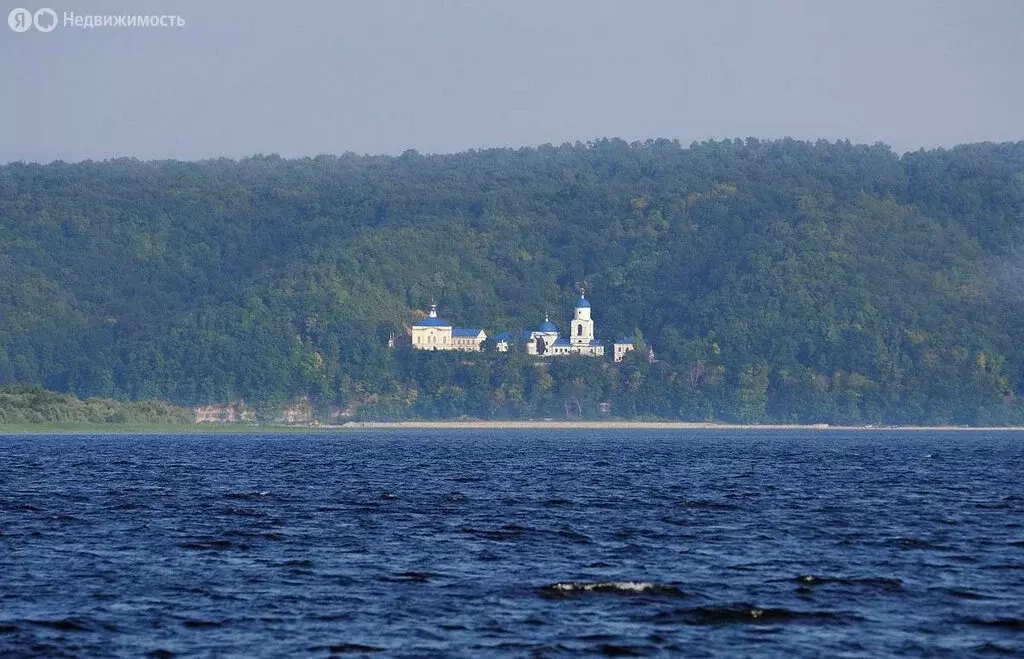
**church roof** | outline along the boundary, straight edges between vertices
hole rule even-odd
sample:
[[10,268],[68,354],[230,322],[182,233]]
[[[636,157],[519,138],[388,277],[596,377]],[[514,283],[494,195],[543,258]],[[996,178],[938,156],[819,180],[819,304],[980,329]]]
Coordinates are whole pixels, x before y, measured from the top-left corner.
[[589,308],[592,307],[590,303],[582,294],[576,304],[576,308]]
[[479,329],[461,328],[453,328],[452,333],[452,337],[477,337],[483,331]]
[[425,327],[451,327],[450,323],[442,319],[435,317],[429,317],[415,323],[414,326]]
[[542,332],[557,332],[557,326],[549,321],[546,321],[538,327],[537,331]]
[[496,341],[509,341],[513,338],[510,332],[503,332],[498,334],[493,337]]
[[570,346],[570,340],[566,338],[559,338],[552,343],[552,346],[562,347],[566,347]]
[[418,322],[414,323],[414,326],[423,327],[450,327],[451,325],[446,321],[437,317],[437,307],[436,303],[431,303],[428,317]]
[[634,341],[633,338],[625,337],[623,337],[616,340],[614,344],[628,344],[632,345]]

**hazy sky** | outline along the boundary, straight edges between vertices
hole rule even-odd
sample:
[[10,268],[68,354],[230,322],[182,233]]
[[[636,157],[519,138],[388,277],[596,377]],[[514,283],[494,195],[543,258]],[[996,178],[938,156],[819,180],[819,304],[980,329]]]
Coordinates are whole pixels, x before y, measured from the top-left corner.
[[471,2],[354,0],[350,1],[2,0],[4,17],[13,9],[51,7],[63,23],[63,13],[130,15],[147,13],[181,15],[184,28],[78,28],[59,25],[51,32],[15,32],[0,23],[0,162],[97,159],[120,156],[190,159],[270,153],[292,156],[340,153],[450,152],[480,147],[532,145],[607,137],[694,140],[731,137],[847,138],[856,142],[886,142],[899,151],[972,141],[1024,139],[1024,0],[805,0],[689,1],[499,0]]

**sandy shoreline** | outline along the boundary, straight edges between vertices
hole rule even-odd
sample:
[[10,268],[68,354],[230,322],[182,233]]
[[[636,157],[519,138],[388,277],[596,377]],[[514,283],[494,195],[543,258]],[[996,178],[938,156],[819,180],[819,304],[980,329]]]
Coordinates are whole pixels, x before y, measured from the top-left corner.
[[243,435],[348,433],[362,431],[440,430],[452,431],[519,430],[588,431],[620,430],[627,431],[820,431],[900,432],[909,431],[1009,431],[1024,432],[1024,427],[912,426],[882,426],[869,425],[851,426],[820,424],[736,424],[707,422],[542,420],[513,421],[449,420],[442,421],[358,422],[352,421],[341,424],[296,425],[199,424],[182,426],[142,425],[119,426],[115,424],[46,424],[40,425],[22,424],[6,426],[0,423],[0,436],[35,434],[76,435],[100,434],[153,435],[230,434]]
[[431,429],[464,430],[509,429],[595,430],[619,429],[624,430],[776,430],[865,431],[898,430],[929,431],[1024,431],[1024,427],[913,426],[876,426],[872,425],[848,426],[821,424],[734,424],[703,422],[649,422],[627,421],[572,421],[538,420],[534,421],[412,421],[390,422],[349,422],[341,425],[323,426],[319,428],[349,430],[397,429]]

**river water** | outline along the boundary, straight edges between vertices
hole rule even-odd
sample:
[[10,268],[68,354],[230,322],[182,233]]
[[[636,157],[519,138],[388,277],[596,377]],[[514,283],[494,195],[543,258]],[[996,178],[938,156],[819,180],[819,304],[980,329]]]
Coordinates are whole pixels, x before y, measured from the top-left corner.
[[464,431],[460,430],[269,435],[0,436],[0,655],[61,657],[284,656],[751,656],[989,656],[1024,652],[1024,433],[900,431]]

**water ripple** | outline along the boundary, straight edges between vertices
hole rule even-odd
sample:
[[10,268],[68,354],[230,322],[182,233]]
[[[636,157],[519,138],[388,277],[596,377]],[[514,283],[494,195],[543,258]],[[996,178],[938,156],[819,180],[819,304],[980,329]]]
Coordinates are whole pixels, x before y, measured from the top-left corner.
[[1024,654],[1020,600],[1024,587],[1024,494],[1024,433],[619,432],[591,431],[454,433],[426,431],[329,435],[0,437],[0,656],[107,657],[248,656],[755,656],[995,656]]

